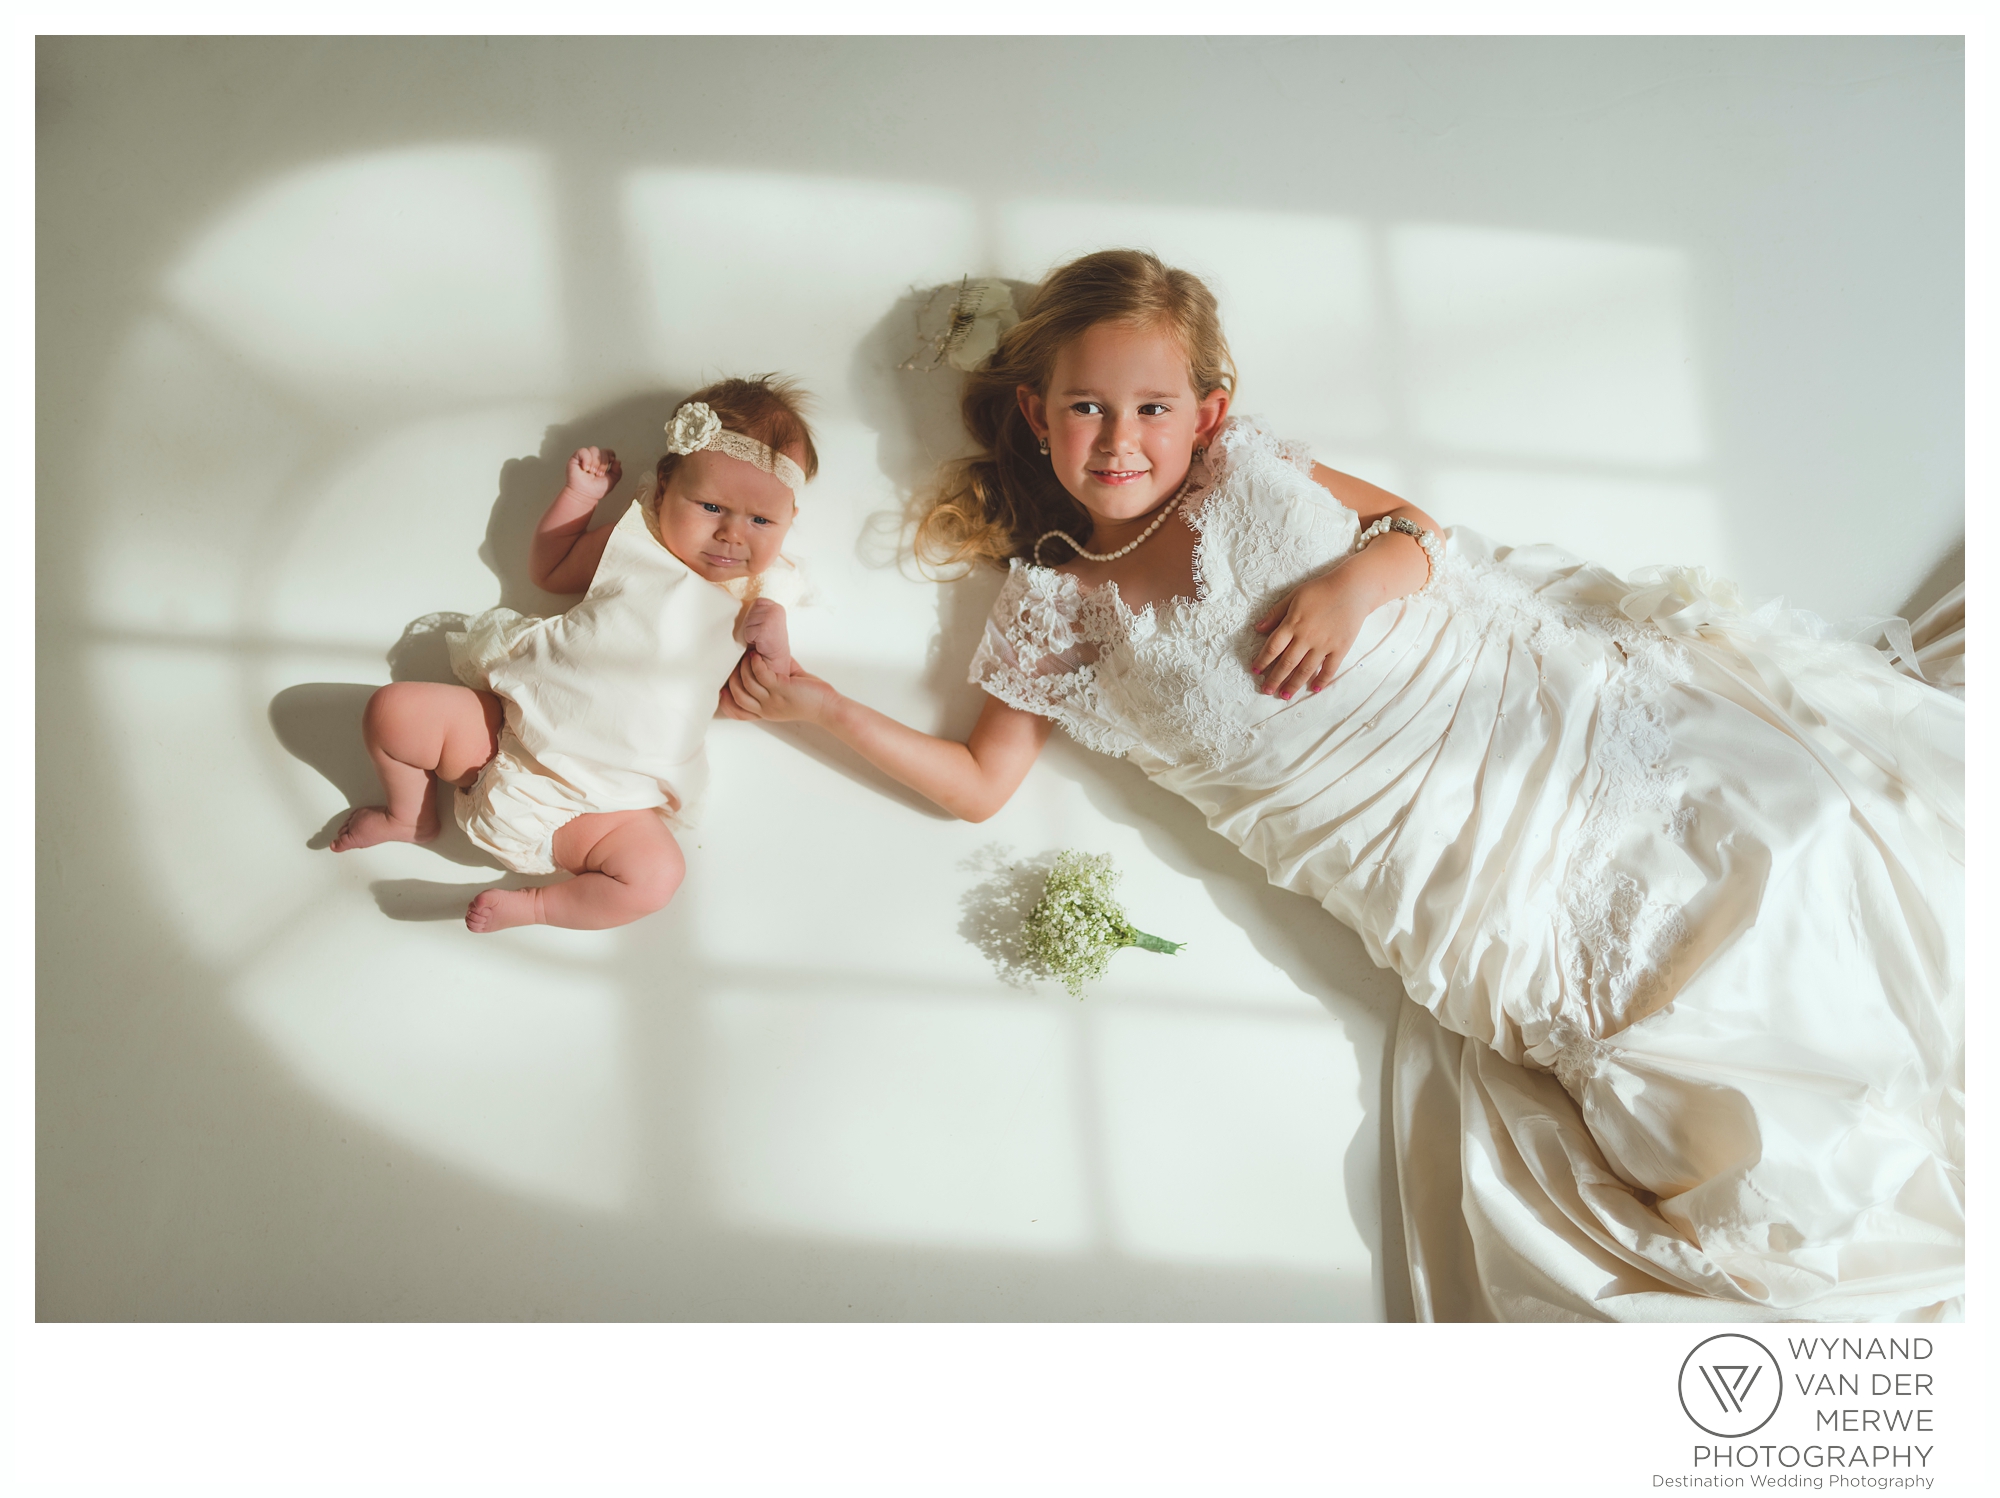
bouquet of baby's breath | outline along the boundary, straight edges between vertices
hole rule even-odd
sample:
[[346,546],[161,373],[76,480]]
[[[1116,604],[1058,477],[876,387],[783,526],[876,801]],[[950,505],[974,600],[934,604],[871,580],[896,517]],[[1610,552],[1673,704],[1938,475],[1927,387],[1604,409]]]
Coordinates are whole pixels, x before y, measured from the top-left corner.
[[1118,877],[1107,854],[1092,855],[1066,850],[1057,855],[1040,900],[1026,918],[1022,945],[1027,954],[1053,972],[1073,995],[1082,998],[1084,980],[1102,976],[1113,952],[1128,945],[1171,955],[1185,946],[1139,931],[1130,924],[1111,892]]

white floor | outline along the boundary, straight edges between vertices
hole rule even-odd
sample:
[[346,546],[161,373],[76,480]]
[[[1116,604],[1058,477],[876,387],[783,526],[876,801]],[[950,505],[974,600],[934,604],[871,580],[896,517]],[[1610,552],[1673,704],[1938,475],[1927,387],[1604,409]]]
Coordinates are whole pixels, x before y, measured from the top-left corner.
[[[1215,281],[1244,377],[1239,407],[1445,518],[1510,540],[1552,539],[1617,566],[1691,560],[1837,617],[1891,612],[1943,589],[1962,533],[1961,51],[1945,40],[1839,41],[389,42],[45,41],[40,45],[38,507],[38,1313],[45,1319],[1319,1320],[1407,1315],[1384,1119],[1384,1050],[1400,992],[1322,912],[1271,888],[1192,813],[1127,767],[1057,743],[1000,818],[954,824],[819,741],[725,722],[712,733],[715,793],[675,906],[622,932],[465,934],[456,915],[497,874],[459,840],[333,858],[325,832],[373,784],[356,727],[367,691],[394,676],[443,676],[434,612],[548,606],[525,581],[526,537],[576,444],[612,444],[638,473],[676,396],[716,373],[786,369],[818,392],[823,466],[794,539],[821,597],[793,620],[799,657],[855,695],[925,726],[965,727],[978,705],[962,671],[997,578],[937,587],[897,567],[892,532],[905,495],[957,440],[949,375],[907,372],[918,290],[971,273],[1031,280],[1067,254],[1139,242]],[[1175,959],[1127,952],[1087,1001],[1009,982],[996,955],[1024,862],[1065,846],[1113,852],[1137,923],[1193,945]]]

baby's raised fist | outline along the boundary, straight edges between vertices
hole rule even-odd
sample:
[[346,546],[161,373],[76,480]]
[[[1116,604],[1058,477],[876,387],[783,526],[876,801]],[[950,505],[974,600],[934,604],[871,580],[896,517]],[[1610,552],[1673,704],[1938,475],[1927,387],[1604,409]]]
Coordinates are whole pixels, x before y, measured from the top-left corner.
[[580,497],[595,501],[603,499],[622,477],[622,468],[613,450],[594,447],[576,449],[567,464],[566,487]]

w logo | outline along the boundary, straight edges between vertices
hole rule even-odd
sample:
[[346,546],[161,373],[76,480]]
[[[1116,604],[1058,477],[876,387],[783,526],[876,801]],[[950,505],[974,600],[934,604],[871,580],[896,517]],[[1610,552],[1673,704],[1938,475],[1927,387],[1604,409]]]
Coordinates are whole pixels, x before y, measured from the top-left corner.
[[1716,1335],[1698,1344],[1683,1363],[1679,1381],[1680,1402],[1691,1421],[1708,1434],[1733,1439],[1750,1434],[1766,1425],[1775,1413],[1782,1395],[1782,1374],[1771,1352],[1755,1339],[1734,1333]]
[[1715,1398],[1718,1406],[1725,1414],[1742,1414],[1745,1409],[1745,1400],[1760,1373],[1764,1371],[1761,1366],[1712,1364],[1697,1365]]

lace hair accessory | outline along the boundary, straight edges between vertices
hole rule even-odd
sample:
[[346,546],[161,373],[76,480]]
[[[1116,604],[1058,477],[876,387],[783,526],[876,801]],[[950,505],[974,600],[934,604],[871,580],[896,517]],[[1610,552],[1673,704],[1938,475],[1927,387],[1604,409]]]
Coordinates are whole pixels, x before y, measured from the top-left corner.
[[962,372],[973,371],[993,352],[1003,334],[1021,320],[1014,308],[1012,290],[1005,281],[991,278],[974,279],[968,276],[955,286],[945,285],[934,289],[917,312],[920,347],[897,368],[930,372],[945,363]]
[[704,450],[711,450],[748,463],[770,473],[791,490],[796,500],[801,494],[806,480],[803,472],[793,460],[751,437],[723,429],[721,418],[703,402],[688,402],[679,407],[666,425],[667,451],[682,456]]

